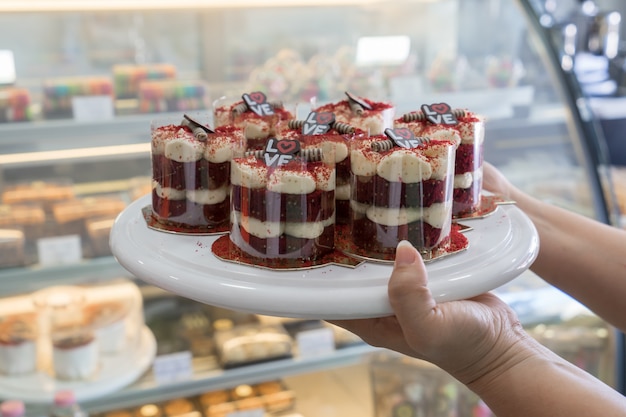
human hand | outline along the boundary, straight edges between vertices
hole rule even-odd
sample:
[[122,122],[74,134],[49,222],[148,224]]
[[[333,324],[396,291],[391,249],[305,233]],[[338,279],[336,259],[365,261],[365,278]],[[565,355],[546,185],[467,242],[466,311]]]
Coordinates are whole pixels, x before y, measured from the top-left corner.
[[488,191],[501,196],[506,199],[513,199],[517,190],[501,172],[491,164],[487,162],[483,162],[483,188]]
[[388,296],[394,315],[381,318],[350,320],[331,320],[330,322],[351,331],[373,346],[388,348],[404,354],[434,363],[465,384],[469,384],[492,372],[498,372],[520,361],[525,354],[523,349],[517,349],[517,345],[528,337],[514,313],[507,305],[492,294],[484,294],[467,300],[436,303],[427,285],[427,272],[421,256],[409,242],[403,241],[397,246],[395,263],[388,285]]

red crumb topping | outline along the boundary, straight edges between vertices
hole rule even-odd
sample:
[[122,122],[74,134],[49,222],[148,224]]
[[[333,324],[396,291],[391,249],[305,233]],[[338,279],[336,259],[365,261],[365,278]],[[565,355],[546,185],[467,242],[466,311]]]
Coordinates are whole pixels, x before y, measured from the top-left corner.
[[[371,112],[380,112],[394,107],[393,104],[385,102],[375,102],[369,99],[365,98],[360,98],[365,102],[371,107],[371,110],[364,108],[364,114]],[[327,111],[332,111],[335,109],[350,108],[349,100],[343,100],[336,103],[332,103],[324,105],[317,109],[318,112]]]
[[185,131],[190,134],[192,134],[192,130],[185,126],[170,124],[170,125],[161,126],[156,129],[155,130],[159,132],[167,133],[171,133],[173,134],[180,131],[181,129]]
[[233,125],[224,125],[218,127],[214,129],[215,134],[231,135],[236,134],[238,133],[243,134],[242,129],[243,128]]

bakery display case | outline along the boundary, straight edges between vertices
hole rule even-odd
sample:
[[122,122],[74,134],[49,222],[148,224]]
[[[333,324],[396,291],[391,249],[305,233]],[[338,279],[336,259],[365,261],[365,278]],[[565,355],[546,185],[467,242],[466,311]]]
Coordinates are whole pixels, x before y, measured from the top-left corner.
[[[469,415],[482,404],[439,372],[421,363],[409,363],[415,374],[394,378],[384,368],[403,367],[402,359],[391,357],[315,320],[273,320],[264,316],[207,306],[142,283],[116,261],[108,245],[111,227],[118,214],[151,193],[151,127],[155,120],[177,119],[190,112],[211,118],[213,102],[259,91],[300,115],[342,99],[346,92],[392,104],[399,115],[418,109],[423,103],[447,103],[485,116],[484,159],[496,165],[515,184],[536,197],[608,223],[620,223],[619,204],[624,202],[621,168],[609,160],[603,127],[579,80],[563,68],[561,50],[545,20],[544,3],[516,0],[363,1],[232,2],[229,6],[212,1],[104,2],[0,2],[0,95],[0,296],[13,300],[2,308],[46,289],[62,286],[106,287],[123,281],[141,293],[143,321],[157,342],[147,369],[123,386],[83,398],[84,407],[97,416],[169,416],[191,413],[206,417],[262,409],[272,416],[323,413],[315,395],[327,393],[345,414],[388,415],[398,403],[425,410],[419,399],[430,398],[442,415]],[[539,277],[527,272],[495,291],[517,311],[530,333],[561,355],[621,390],[624,378],[621,336],[570,298],[543,283]],[[301,334],[327,338],[331,329],[333,345],[320,354]],[[283,340],[279,347],[232,341],[253,334],[259,339]],[[29,414],[40,414],[43,404],[29,400]],[[0,398],[20,396],[20,392],[1,390]],[[29,39],[12,36],[28,26]]]

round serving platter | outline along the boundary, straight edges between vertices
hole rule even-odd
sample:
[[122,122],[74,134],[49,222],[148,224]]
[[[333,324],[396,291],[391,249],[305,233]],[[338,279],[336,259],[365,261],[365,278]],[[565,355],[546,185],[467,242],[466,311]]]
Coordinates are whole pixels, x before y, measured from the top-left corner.
[[[212,244],[220,235],[196,235],[165,233],[148,227],[141,210],[151,202],[149,194],[131,203],[116,219],[110,235],[111,249],[118,262],[139,279],[179,295],[207,304],[230,309],[266,315],[296,318],[327,319],[350,319],[388,316],[392,312],[387,297],[387,284],[392,265],[365,261],[353,268],[334,264],[303,270],[270,270],[248,265],[223,261],[212,253]],[[465,222],[472,229],[465,232],[469,242],[467,250],[427,263],[429,286],[436,300],[441,302],[469,298],[494,289],[517,277],[531,265],[538,253],[539,241],[535,227],[525,214],[513,204],[499,205],[491,215]]]
[[113,355],[101,355],[99,369],[94,376],[86,380],[62,380],[56,379],[42,371],[31,374],[18,375],[12,376],[0,375],[0,398],[17,399],[30,403],[47,404],[52,402],[57,391],[64,390],[72,390],[79,402],[87,401],[98,398],[121,389],[134,382],[150,368],[156,355],[156,340],[154,335],[148,327],[144,326],[141,332],[137,345],[132,348]]

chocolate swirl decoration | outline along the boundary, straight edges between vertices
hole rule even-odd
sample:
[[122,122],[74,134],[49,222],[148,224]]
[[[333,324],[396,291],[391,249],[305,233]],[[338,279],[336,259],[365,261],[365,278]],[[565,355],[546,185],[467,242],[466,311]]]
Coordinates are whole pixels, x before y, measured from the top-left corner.
[[338,133],[343,134],[350,134],[354,133],[356,129],[352,126],[348,124],[340,122],[334,122],[332,126]]
[[[330,125],[332,128],[340,134],[351,134],[355,132],[355,127],[345,123],[335,121],[335,122]],[[288,128],[295,130],[301,130],[306,122],[305,120],[292,119],[288,121]]]
[[407,122],[422,121],[426,119],[426,118],[425,114],[420,110],[404,114],[401,119],[405,122]]
[[282,109],[284,106],[283,102],[279,100],[272,100],[274,101],[270,101],[267,103],[275,109]]
[[198,122],[193,119],[187,115],[184,115],[181,122],[181,126],[188,127],[192,132],[195,138],[201,141],[207,141],[209,133],[214,133],[212,130]]
[[234,106],[231,111],[232,111],[233,115],[240,115],[244,113],[248,110],[248,106],[244,103],[246,102],[241,102]]
[[[370,145],[371,149],[376,152],[384,152],[393,149],[396,145],[393,140],[389,139],[387,140],[373,141]],[[417,137],[413,138],[421,143],[426,143],[430,142],[430,138],[426,137]]]
[[[426,120],[426,116],[422,110],[418,110],[408,113],[407,113],[402,116],[402,120],[405,122],[423,121]],[[457,108],[451,110],[451,113],[458,119],[466,116],[468,112],[464,109]]]
[[[240,115],[248,111],[248,107],[245,102],[241,102],[236,105],[232,108],[231,113],[236,116]],[[276,100],[274,101],[269,101],[268,103],[272,108],[277,109],[282,109],[284,105],[282,101]]]
[[288,127],[289,129],[298,130],[302,129],[302,128],[306,121],[305,120],[291,119],[288,122]]
[[362,116],[364,111],[364,109],[362,105],[352,100],[348,100],[349,105],[351,110],[354,115],[358,116]]
[[[318,162],[323,160],[323,152],[321,148],[308,148],[304,149],[301,149],[298,153],[301,159],[302,159],[306,162]],[[266,150],[249,150],[251,151],[246,151],[244,155],[247,157],[249,156],[253,156],[258,159],[262,158]]]

